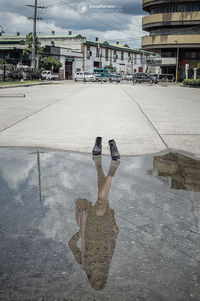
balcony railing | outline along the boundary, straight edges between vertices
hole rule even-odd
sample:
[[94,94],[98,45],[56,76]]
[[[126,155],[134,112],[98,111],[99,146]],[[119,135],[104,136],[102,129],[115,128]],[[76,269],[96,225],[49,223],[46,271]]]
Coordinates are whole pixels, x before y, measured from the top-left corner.
[[149,11],[149,8],[156,5],[163,4],[167,4],[177,2],[181,3],[186,2],[186,3],[189,2],[194,2],[197,0],[145,0],[141,1],[143,2],[143,9],[147,11]]
[[146,36],[142,38],[142,46],[144,49],[163,48],[169,47],[173,48],[183,46],[181,47],[185,46],[200,47],[200,35],[198,34],[196,35],[172,35],[152,36]]
[[152,28],[156,26],[162,27],[163,26],[176,25],[180,24],[181,25],[187,25],[200,24],[200,12],[184,12],[182,13],[173,13],[159,14],[155,14],[143,17],[143,23],[142,21],[143,29],[145,29]]

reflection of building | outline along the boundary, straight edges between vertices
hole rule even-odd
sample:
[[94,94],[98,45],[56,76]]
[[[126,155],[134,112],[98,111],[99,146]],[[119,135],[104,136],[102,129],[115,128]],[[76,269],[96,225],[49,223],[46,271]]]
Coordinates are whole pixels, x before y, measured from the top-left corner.
[[190,198],[192,199],[193,203],[194,214],[198,220],[198,226],[200,230],[200,161],[193,159],[177,153],[171,153],[161,156],[155,156],[153,162],[154,169],[156,170],[159,178],[171,178],[171,188],[178,190],[188,190],[190,194]]
[[157,171],[159,177],[171,177],[171,188],[178,189],[187,190],[196,192],[200,192],[200,161],[193,159],[177,153],[171,153],[166,155],[160,156],[155,156],[153,163],[154,167]]
[[200,1],[186,0],[143,0],[143,9],[151,15],[143,17],[143,30],[147,31],[151,34],[142,38],[142,47],[146,50],[160,52],[162,59],[162,73],[172,73],[175,75],[176,71],[177,55],[178,58],[179,79],[183,79],[185,75],[185,65],[189,63],[189,77],[192,77],[193,73],[193,68],[200,68]]

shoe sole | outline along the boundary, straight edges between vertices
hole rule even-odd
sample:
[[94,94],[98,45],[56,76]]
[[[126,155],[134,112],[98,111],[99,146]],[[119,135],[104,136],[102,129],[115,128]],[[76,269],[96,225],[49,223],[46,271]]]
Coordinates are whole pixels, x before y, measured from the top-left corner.
[[111,160],[115,161],[121,158],[119,157],[121,156],[116,156],[111,158],[113,159]]
[[101,155],[101,152],[94,152],[93,150],[93,155]]

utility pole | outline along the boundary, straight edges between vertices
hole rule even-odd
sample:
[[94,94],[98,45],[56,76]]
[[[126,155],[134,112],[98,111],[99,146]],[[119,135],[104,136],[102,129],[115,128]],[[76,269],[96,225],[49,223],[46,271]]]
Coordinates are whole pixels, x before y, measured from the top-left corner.
[[35,2],[35,4],[33,5],[25,5],[30,7],[33,8],[34,8],[34,15],[33,17],[29,17],[28,19],[32,19],[33,21],[33,41],[32,58],[32,65],[35,70],[36,68],[36,45],[37,29],[37,22],[38,20],[42,20],[42,18],[39,18],[37,14],[39,8],[40,9],[44,9],[48,7],[42,6],[38,6],[37,3],[38,5],[38,0],[34,0]]
[[177,48],[176,59],[176,84],[178,81],[178,75],[179,61],[179,52],[178,41],[177,40],[173,41],[177,44]]

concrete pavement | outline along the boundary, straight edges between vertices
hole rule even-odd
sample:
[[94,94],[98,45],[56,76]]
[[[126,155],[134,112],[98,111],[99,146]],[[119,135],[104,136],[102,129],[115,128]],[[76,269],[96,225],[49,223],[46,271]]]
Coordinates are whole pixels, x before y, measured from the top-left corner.
[[86,152],[90,152],[96,136],[103,136],[103,153],[108,154],[107,140],[115,138],[117,142],[122,155],[136,155],[157,153],[161,151],[176,150],[190,153],[200,158],[200,120],[199,116],[200,106],[200,90],[174,86],[167,87],[142,85],[134,85],[126,83],[118,84],[95,84],[72,83],[56,85],[10,89],[3,89],[0,94],[25,93],[26,98],[0,98],[0,146],[32,146]]

